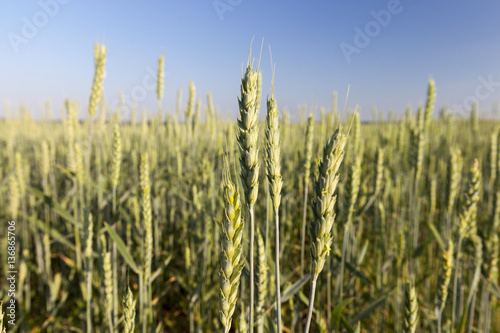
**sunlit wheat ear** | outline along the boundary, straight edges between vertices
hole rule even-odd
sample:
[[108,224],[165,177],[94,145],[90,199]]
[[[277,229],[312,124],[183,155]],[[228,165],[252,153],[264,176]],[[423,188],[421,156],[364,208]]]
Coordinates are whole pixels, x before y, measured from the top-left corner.
[[277,211],[280,205],[281,197],[281,191],[283,183],[281,174],[280,157],[280,147],[279,124],[279,114],[276,100],[272,97],[267,100],[267,104],[266,137],[266,165],[267,177],[269,182],[271,199],[272,199],[274,210]]
[[143,153],[141,157],[140,174],[140,183],[142,195],[141,196],[141,201],[143,225],[145,233],[144,266],[144,276],[146,283],[151,278],[151,267],[153,243],[152,216],[150,185],[149,162],[147,153]]
[[194,83],[191,81],[189,84],[188,102],[185,114],[186,118],[186,122],[189,122],[192,118],[194,114],[195,108],[196,93],[196,89]]
[[418,303],[414,285],[409,283],[407,283],[405,287],[404,313],[403,326],[403,333],[413,333],[417,332],[418,318]]
[[346,136],[341,132],[341,128],[338,128],[326,144],[323,151],[323,158],[318,167],[318,175],[315,182],[314,189],[314,197],[312,206],[313,218],[309,226],[311,241],[311,245],[310,252],[312,261],[311,278],[311,287],[308,310],[304,332],[309,333],[314,305],[314,301],[317,279],[323,268],[330,252],[333,239],[332,230],[335,219],[335,215],[334,208],[336,200],[335,192],[339,179],[339,175],[338,171],[343,160],[346,142]]
[[312,269],[312,276],[317,277],[322,270],[329,252],[332,241],[332,229],[335,218],[334,206],[336,201],[335,191],[339,180],[338,170],[343,160],[346,141],[346,137],[338,129],[329,140],[324,148],[323,155],[323,159],[318,167],[319,175],[315,182],[314,191],[315,196],[312,204],[313,216],[310,226]]
[[91,117],[95,115],[95,114],[103,93],[102,85],[105,73],[106,49],[104,45],[100,45],[96,43],[94,48],[94,52],[95,72],[89,102],[88,111]]
[[257,198],[258,186],[258,174],[259,168],[257,142],[258,136],[258,113],[256,107],[257,83],[257,75],[251,67],[247,67],[246,72],[241,82],[241,95],[239,101],[240,116],[238,120],[239,131],[237,137],[240,153],[241,177],[243,189],[246,200],[247,206],[253,206]]
[[239,130],[237,136],[237,140],[240,153],[240,166],[241,170],[240,174],[241,182],[247,205],[249,214],[249,269],[250,273],[249,280],[250,285],[249,308],[249,318],[248,323],[250,331],[253,326],[254,300],[254,232],[255,228],[254,217],[254,205],[257,199],[259,182],[258,178],[259,172],[258,149],[257,147],[258,133],[258,110],[256,105],[257,93],[257,78],[258,74],[248,65],[246,71],[241,81],[240,92],[240,98],[238,99],[240,116],[238,120],[238,124]]
[[382,148],[377,148],[375,161],[376,161],[375,165],[375,169],[376,173],[374,185],[374,195],[377,196],[381,193],[383,184],[384,161],[384,153]]
[[256,307],[256,322],[260,325],[264,318],[265,309],[265,305],[268,292],[268,273],[269,275],[264,242],[261,232],[257,228],[257,240],[256,281],[257,290]]
[[105,306],[107,313],[107,317],[110,325],[113,325],[112,321],[111,312],[113,309],[113,279],[112,275],[111,256],[111,252],[103,251],[102,255],[102,259],[104,276],[104,282]]
[[443,252],[441,270],[438,281],[438,286],[436,302],[436,307],[440,313],[444,308],[445,307],[448,294],[448,290],[451,279],[452,270],[454,265],[454,246],[452,241],[450,240],[448,244],[448,248]]
[[472,238],[472,236],[477,235],[477,225],[476,221],[477,211],[477,204],[479,200],[481,183],[481,173],[478,165],[478,161],[475,159],[473,165],[468,174],[465,192],[463,196],[463,201],[461,205],[459,232],[462,238]]
[[136,305],[136,301],[133,296],[132,291],[128,285],[124,294],[122,303],[123,303],[124,328],[123,331],[125,333],[133,333],[135,327]]
[[163,54],[159,56],[158,65],[157,84],[157,99],[160,100],[163,98],[164,90],[164,56]]
[[463,163],[462,157],[461,153],[459,149],[451,149],[447,167],[447,172],[446,203],[446,213],[451,214],[455,201],[459,192],[460,186]]
[[427,133],[428,132],[430,124],[432,120],[432,113],[433,111],[436,98],[436,90],[435,81],[431,78],[429,81],[428,86],[427,99],[425,108],[424,119],[424,129]]
[[224,201],[224,216],[221,225],[221,244],[222,252],[220,256],[220,288],[219,292],[220,312],[220,316],[221,322],[224,327],[224,332],[229,332],[236,305],[241,275],[244,263],[242,251],[242,240],[244,224],[241,214],[241,205],[238,190],[232,182],[230,178],[229,167],[226,160],[223,175]]
[[120,174],[120,169],[122,157],[122,143],[119,124],[115,123],[114,131],[113,144],[113,149],[112,170],[111,181],[113,186],[117,188]]

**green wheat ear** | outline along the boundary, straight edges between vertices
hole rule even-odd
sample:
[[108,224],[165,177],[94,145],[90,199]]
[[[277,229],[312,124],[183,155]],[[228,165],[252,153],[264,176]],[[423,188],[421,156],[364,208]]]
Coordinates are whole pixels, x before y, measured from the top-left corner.
[[270,194],[273,204],[274,210],[277,211],[280,205],[281,197],[281,191],[283,183],[281,174],[280,157],[280,148],[279,125],[279,114],[276,100],[272,95],[270,99],[269,97],[267,103],[266,140],[266,156],[267,176],[270,188]]
[[157,84],[157,99],[160,100],[163,98],[164,90],[164,56],[163,54],[159,56],[158,65]]
[[323,269],[330,252],[333,239],[332,231],[335,219],[335,214],[334,209],[336,201],[335,191],[339,180],[339,169],[345,154],[346,137],[341,131],[341,127],[339,127],[325,145],[323,152],[323,158],[318,167],[318,174],[314,188],[314,200],[312,206],[313,218],[309,226],[311,241],[311,246],[310,251],[312,262],[310,295],[306,323],[304,329],[305,333],[309,333],[314,305],[315,292],[317,280],[319,275]]
[[460,215],[459,234],[464,238],[471,238],[477,234],[477,205],[480,196],[481,178],[481,173],[478,165],[478,161],[475,160],[468,174],[468,178],[464,195],[463,196],[462,209]]
[[438,281],[438,292],[437,297],[436,308],[441,312],[445,307],[448,294],[448,288],[451,280],[451,276],[454,263],[454,246],[453,242],[449,239],[448,248],[443,252],[442,261],[442,269]]
[[241,177],[243,189],[247,204],[250,208],[256,203],[259,182],[258,179],[259,168],[257,143],[258,135],[258,114],[256,106],[257,86],[257,74],[249,65],[241,82],[241,96],[239,100],[240,117],[238,120],[239,131],[237,137],[240,153]]
[[196,89],[194,84],[191,80],[189,84],[188,104],[186,110],[186,114],[185,114],[187,124],[191,120],[194,115],[195,104],[196,96]]
[[126,290],[123,296],[123,306],[124,324],[124,328],[123,333],[133,333],[135,326],[136,304],[136,300],[134,300],[132,292],[129,286],[127,286]]
[[238,190],[231,180],[228,163],[226,159],[223,174],[224,202],[224,217],[221,226],[221,244],[222,252],[220,256],[220,288],[219,292],[220,312],[220,318],[225,332],[229,332],[236,305],[241,274],[243,268],[244,262],[242,251],[242,239],[244,226],[244,222],[241,213],[241,205]]
[[434,108],[436,97],[436,88],[435,81],[431,78],[429,81],[428,85],[427,100],[425,108],[424,119],[424,129],[427,133],[428,132],[430,124],[432,120],[432,113]]
[[265,308],[265,304],[268,292],[268,273],[269,275],[264,242],[260,231],[257,227],[257,243],[256,278],[257,299],[256,304],[256,321],[259,325],[264,318]]
[[103,93],[102,85],[105,73],[105,69],[106,53],[107,53],[106,48],[103,43],[102,45],[95,43],[94,53],[95,71],[91,92],[89,103],[88,111],[91,116],[95,115],[97,108],[101,100]]
[[343,160],[346,141],[346,136],[337,129],[324,147],[323,158],[318,168],[319,174],[314,187],[314,192],[315,196],[312,207],[313,213],[313,219],[310,224],[312,271],[312,275],[317,278],[322,270],[330,251],[333,239],[332,230],[335,218],[334,208],[336,201],[336,196],[334,195],[339,179],[338,171]]
[[414,285],[409,283],[407,283],[405,287],[404,313],[403,328],[403,333],[413,333],[417,332],[418,318],[418,303]]
[[116,188],[118,185],[122,155],[122,143],[119,124],[115,123],[114,131],[113,144],[113,149],[112,170],[111,181],[113,186]]
[[140,172],[140,185],[142,194],[141,196],[142,216],[145,233],[144,252],[144,278],[147,284],[151,276],[152,253],[153,249],[153,241],[152,218],[151,197],[151,193],[149,167],[149,157],[148,153],[143,153],[141,157]]

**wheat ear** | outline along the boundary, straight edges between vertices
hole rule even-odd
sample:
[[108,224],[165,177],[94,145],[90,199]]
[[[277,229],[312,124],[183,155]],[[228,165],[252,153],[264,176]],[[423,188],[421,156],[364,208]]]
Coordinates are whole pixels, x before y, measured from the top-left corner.
[[403,333],[414,333],[417,331],[418,319],[418,303],[414,285],[409,283],[407,283],[405,287],[404,313],[403,328]]
[[241,207],[238,189],[234,185],[231,180],[228,164],[226,160],[223,177],[224,197],[224,218],[221,224],[221,244],[222,252],[220,256],[221,265],[220,272],[220,289],[219,293],[220,311],[221,322],[224,328],[224,332],[229,332],[231,325],[232,317],[235,310],[241,274],[243,268],[244,262],[242,251],[242,239],[244,226],[244,222],[241,213]]
[[257,257],[256,265],[257,269],[256,276],[257,296],[256,301],[256,317],[257,329],[259,333],[264,333],[264,323],[265,305],[266,299],[268,292],[268,268],[266,256],[266,251],[263,238],[261,232],[257,229]]
[[435,81],[431,78],[429,81],[428,85],[427,98],[425,109],[424,118],[424,128],[425,132],[428,132],[430,124],[432,120],[432,113],[433,111],[436,98],[436,88]]
[[451,279],[451,276],[454,264],[454,259],[453,254],[454,250],[454,246],[453,242],[449,239],[448,248],[443,252],[442,261],[442,267],[441,272],[438,279],[438,287],[436,300],[435,309],[437,320],[438,332],[441,332],[441,319],[442,313],[445,307],[448,294],[448,290]]
[[89,101],[88,111],[91,116],[95,115],[97,108],[102,97],[103,93],[102,85],[105,73],[106,49],[104,45],[100,45],[97,43],[95,43],[94,52],[95,72],[90,96]]
[[280,284],[280,278],[279,255],[280,248],[279,244],[279,208],[281,200],[281,193],[283,182],[281,174],[280,157],[279,116],[277,104],[273,94],[267,101],[266,138],[266,157],[267,177],[269,182],[270,194],[272,200],[274,212],[275,230],[275,263],[276,305],[277,327],[277,332],[281,332],[281,307]]
[[238,122],[239,131],[237,137],[238,144],[240,152],[240,161],[241,171],[240,176],[244,194],[248,208],[250,219],[249,234],[249,250],[250,290],[249,319],[248,324],[250,333],[253,329],[254,297],[254,258],[253,254],[254,250],[254,205],[257,198],[259,181],[258,180],[259,168],[257,142],[258,136],[258,114],[256,106],[257,84],[257,74],[249,65],[241,81],[241,96],[238,101],[239,105],[240,115]]
[[339,127],[328,141],[323,150],[323,159],[318,168],[318,177],[315,182],[314,191],[315,197],[312,205],[313,217],[310,226],[312,267],[311,274],[311,291],[307,316],[304,332],[309,332],[314,304],[315,291],[317,279],[325,264],[326,259],[330,252],[333,239],[332,230],[335,218],[334,208],[336,200],[335,192],[339,179],[339,175],[338,171],[343,160],[345,150],[346,138]]
[[[152,304],[151,275],[152,255],[153,247],[153,238],[152,219],[151,196],[148,154],[144,153],[141,158],[140,173],[140,183],[142,194],[141,198],[142,202],[142,215],[144,226],[145,237],[144,248],[143,269],[144,281],[147,293],[147,303],[150,320],[152,319]],[[146,316],[143,317],[143,328],[145,328],[147,320]]]
[[123,296],[123,304],[124,324],[124,328],[123,333],[133,333],[135,327],[136,305],[136,300],[134,300],[132,292],[129,286],[127,286],[126,290]]
[[85,248],[84,253],[86,265],[86,309],[87,331],[88,333],[92,332],[91,315],[92,281],[91,283],[92,273],[92,262],[93,240],[93,221],[92,214],[86,208],[84,219],[84,232]]

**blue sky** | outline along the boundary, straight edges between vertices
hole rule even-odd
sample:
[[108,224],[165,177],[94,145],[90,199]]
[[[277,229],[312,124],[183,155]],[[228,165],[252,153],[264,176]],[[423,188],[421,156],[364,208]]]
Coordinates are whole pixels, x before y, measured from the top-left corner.
[[104,42],[108,50],[104,88],[107,101],[111,104],[115,103],[121,90],[127,96],[135,95],[140,107],[156,111],[156,95],[154,90],[143,88],[156,70],[158,55],[165,54],[165,93],[163,105],[171,111],[175,110],[177,88],[183,91],[182,101],[186,104],[188,83],[191,79],[196,85],[197,93],[205,104],[207,90],[212,92],[214,103],[220,105],[221,113],[236,119],[239,88],[242,66],[246,61],[250,40],[255,36],[253,56],[258,58],[262,37],[264,41],[261,64],[264,97],[270,93],[271,73],[269,45],[276,65],[275,94],[280,108],[289,107],[293,121],[297,119],[297,104],[306,104],[314,107],[318,114],[320,106],[331,107],[332,91],[337,90],[342,106],[349,84],[350,88],[348,108],[360,104],[362,119],[371,120],[371,106],[375,105],[386,114],[389,109],[401,115],[408,104],[415,108],[424,103],[428,79],[433,76],[437,85],[437,108],[445,105],[454,106],[459,113],[466,115],[471,101],[478,101],[482,112],[489,116],[494,102],[500,99],[500,1],[445,1],[391,0],[387,1],[275,0],[148,0],[144,1],[50,0],[31,1],[3,0],[0,16],[0,101],[9,100],[13,107],[25,104],[38,116],[45,99],[51,99],[54,116],[59,116],[64,99],[68,97],[86,105],[93,76],[93,46],[96,41]]

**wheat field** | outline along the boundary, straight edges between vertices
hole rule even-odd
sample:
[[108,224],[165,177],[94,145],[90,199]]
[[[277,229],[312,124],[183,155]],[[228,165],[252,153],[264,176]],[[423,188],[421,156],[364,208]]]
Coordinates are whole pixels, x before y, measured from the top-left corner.
[[[159,109],[140,111],[137,105],[130,115],[109,108],[103,94],[106,47],[95,45],[95,74],[88,101],[47,102],[45,118],[36,122],[30,109],[5,105],[5,118],[0,123],[0,252],[3,320],[0,327],[8,332],[434,332],[500,332],[500,318],[498,266],[500,218],[500,123],[479,118],[479,105],[474,105],[467,117],[453,115],[452,109],[433,110],[439,83],[422,81],[422,96],[426,103],[383,118],[380,112],[372,122],[360,122],[359,110],[344,110],[335,92],[330,107],[298,106],[295,111],[280,108],[280,96],[262,96],[261,83],[275,76],[248,63],[234,107],[238,109],[238,120],[222,117],[210,93],[196,91],[195,82],[188,86],[186,99],[179,99],[176,111],[163,108],[163,55],[158,60],[157,95]],[[9,325],[9,256],[11,244],[15,244],[15,325]],[[63,106],[63,120],[52,119],[50,112]],[[14,243],[7,232],[11,221],[15,221]],[[291,112],[300,120],[291,123]]]

